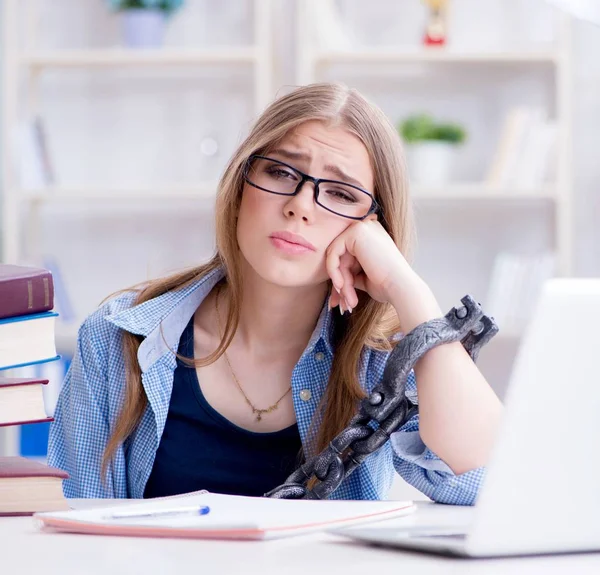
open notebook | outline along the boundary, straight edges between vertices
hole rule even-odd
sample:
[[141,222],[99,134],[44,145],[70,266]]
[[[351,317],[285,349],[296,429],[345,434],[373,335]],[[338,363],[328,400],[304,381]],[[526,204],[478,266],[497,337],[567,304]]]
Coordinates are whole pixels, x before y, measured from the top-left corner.
[[[145,500],[134,503],[59,512],[38,513],[33,516],[44,530],[90,534],[182,538],[240,539],[272,539],[314,532],[335,526],[340,527],[394,518],[411,513],[415,508],[413,501],[342,501],[284,500],[216,494],[201,491],[177,496]],[[116,514],[124,515],[133,513],[146,514],[178,509],[188,509],[196,506],[209,508],[205,515],[192,514],[112,518]]]

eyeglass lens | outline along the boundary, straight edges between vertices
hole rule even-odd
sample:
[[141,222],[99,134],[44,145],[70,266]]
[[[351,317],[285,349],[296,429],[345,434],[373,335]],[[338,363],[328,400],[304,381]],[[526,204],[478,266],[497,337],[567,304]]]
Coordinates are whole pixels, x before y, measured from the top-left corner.
[[[362,217],[367,215],[372,205],[372,196],[352,186],[339,182],[320,182],[317,203],[323,207],[333,212],[346,217]],[[299,174],[286,165],[273,160],[253,158],[248,168],[247,177],[250,182],[268,192],[285,195],[293,195],[302,178]]]

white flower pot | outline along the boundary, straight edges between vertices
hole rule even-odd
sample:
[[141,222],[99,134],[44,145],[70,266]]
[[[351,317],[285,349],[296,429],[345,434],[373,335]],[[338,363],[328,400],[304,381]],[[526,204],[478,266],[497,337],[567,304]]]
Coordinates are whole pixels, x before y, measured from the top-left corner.
[[455,145],[446,142],[436,141],[426,141],[406,146],[407,156],[408,174],[411,182],[416,185],[423,186],[441,186],[447,184],[452,175],[452,168],[455,152]]
[[160,47],[163,41],[166,17],[163,11],[151,9],[128,9],[121,12],[123,34],[125,45],[132,48],[153,48]]

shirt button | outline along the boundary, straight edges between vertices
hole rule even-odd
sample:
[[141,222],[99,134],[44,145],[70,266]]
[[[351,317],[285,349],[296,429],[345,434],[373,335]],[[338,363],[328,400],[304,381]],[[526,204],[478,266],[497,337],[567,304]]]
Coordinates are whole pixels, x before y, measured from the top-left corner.
[[315,360],[320,361],[322,361],[324,358],[324,353],[320,352],[316,352],[314,358],[315,356]]
[[304,389],[300,391],[300,398],[304,401],[306,402],[310,400],[312,395],[310,390],[306,389]]

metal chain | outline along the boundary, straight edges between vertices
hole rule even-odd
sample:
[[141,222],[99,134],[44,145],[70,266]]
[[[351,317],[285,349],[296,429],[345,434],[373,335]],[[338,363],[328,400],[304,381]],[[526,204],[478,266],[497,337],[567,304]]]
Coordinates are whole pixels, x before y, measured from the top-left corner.
[[[407,378],[419,359],[430,350],[442,344],[460,341],[473,360],[477,359],[480,350],[499,330],[493,318],[484,315],[480,304],[467,294],[461,301],[462,307],[454,307],[444,316],[419,325],[399,341],[388,357],[381,382],[375,386],[369,396],[361,401],[359,411],[344,430],[337,435],[321,453],[312,457],[288,477],[285,483],[266,493],[264,497],[287,499],[323,499],[329,497],[350,474],[370,455],[382,447],[396,431],[418,412],[418,407],[408,400],[405,394]],[[318,480],[311,489],[307,484],[314,478]]]

